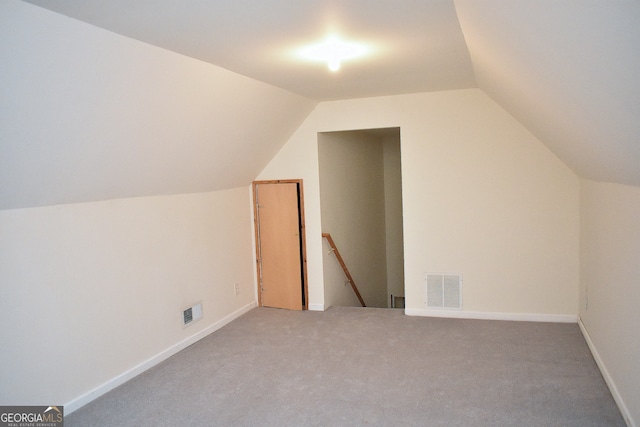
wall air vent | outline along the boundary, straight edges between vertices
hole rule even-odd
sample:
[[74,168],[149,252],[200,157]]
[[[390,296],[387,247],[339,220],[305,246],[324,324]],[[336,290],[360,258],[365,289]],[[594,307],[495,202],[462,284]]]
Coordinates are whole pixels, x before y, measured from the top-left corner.
[[438,309],[462,309],[462,276],[458,274],[448,274],[428,273],[425,275],[426,287],[426,298],[427,308]]
[[193,321],[193,311],[192,307],[189,307],[189,308],[183,311],[183,322],[185,326]]
[[198,320],[202,317],[202,303],[200,302],[183,310],[183,328]]

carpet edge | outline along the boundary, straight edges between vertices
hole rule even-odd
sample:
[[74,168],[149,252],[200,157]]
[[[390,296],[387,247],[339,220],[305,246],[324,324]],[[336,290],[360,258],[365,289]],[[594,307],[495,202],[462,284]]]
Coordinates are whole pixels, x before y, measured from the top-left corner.
[[165,360],[210,334],[221,328],[249,311],[258,305],[253,301],[219,320],[202,330],[189,337],[182,340],[132,368],[107,381],[93,389],[64,404],[65,415],[69,415],[78,409],[110,391]]
[[630,427],[637,427],[637,426],[632,417],[617,388],[613,379],[609,373],[592,340],[585,325],[580,317],[578,317],[578,324],[584,338],[595,361],[623,417],[626,423]]

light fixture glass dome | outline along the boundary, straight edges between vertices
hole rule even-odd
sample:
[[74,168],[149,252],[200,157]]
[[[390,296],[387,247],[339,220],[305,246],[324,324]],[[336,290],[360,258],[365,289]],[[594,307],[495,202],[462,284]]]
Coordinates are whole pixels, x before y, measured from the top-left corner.
[[349,42],[341,40],[336,36],[330,36],[322,42],[302,48],[299,52],[300,56],[308,60],[324,62],[328,64],[329,70],[334,71],[339,70],[342,62],[346,60],[353,59],[364,55],[369,51],[368,47],[363,44],[354,42]]

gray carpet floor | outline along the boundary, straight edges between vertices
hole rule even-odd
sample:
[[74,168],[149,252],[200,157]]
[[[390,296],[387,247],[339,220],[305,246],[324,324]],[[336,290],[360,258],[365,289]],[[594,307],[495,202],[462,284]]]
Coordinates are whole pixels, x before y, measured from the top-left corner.
[[65,417],[65,426],[377,426],[625,426],[624,421],[602,377],[576,324],[564,324],[406,317],[401,310],[337,307],[323,312],[300,312],[261,308],[255,309],[160,364]]

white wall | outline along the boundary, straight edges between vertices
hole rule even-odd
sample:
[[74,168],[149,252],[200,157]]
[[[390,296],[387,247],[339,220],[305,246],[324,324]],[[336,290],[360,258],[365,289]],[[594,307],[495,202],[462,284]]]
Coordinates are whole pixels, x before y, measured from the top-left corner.
[[[327,240],[323,238],[323,275],[325,283],[324,292],[325,303],[326,307],[337,306],[343,306],[360,307],[361,304],[351,286],[348,282],[342,269],[335,257],[331,254],[332,249]],[[357,281],[356,284],[360,288]]]
[[[17,0],[0,1],[0,253],[0,341],[0,404],[65,404],[67,412],[209,332],[255,304],[254,268],[248,186],[255,175],[263,168],[315,105],[313,101],[186,56],[154,47]],[[184,306],[203,300],[204,319],[183,330],[180,315]],[[233,282],[240,284],[241,295],[233,295]]]
[[479,90],[463,90],[320,103],[260,175],[258,179],[304,178],[310,308],[324,309],[317,132],[400,126],[401,132],[406,304],[408,308],[421,313],[425,311],[424,272],[455,272],[464,274],[464,311],[503,313],[527,313],[575,317],[578,311],[579,195],[579,179],[542,144],[509,115]]
[[400,137],[398,129],[398,135],[385,137],[383,141],[384,183],[385,205],[386,256],[387,278],[387,295],[404,297],[404,270],[402,192]]
[[[139,365],[159,360],[182,348],[200,334],[209,332],[255,304],[249,187],[209,193],[124,199],[36,208],[0,211],[0,313],[2,349],[0,353],[0,402],[5,405],[65,403],[69,412],[94,397],[93,391],[103,392],[136,371]],[[204,318],[183,330],[182,308],[202,300]],[[234,282],[239,284],[240,294],[234,295]]]
[[640,185],[640,151],[637,146],[640,124],[638,109],[640,93],[637,77],[640,73],[640,57],[637,53],[640,42],[640,2],[632,0],[604,1],[559,1],[495,0],[490,2],[473,0],[454,0],[457,15],[473,65],[477,86],[517,118],[580,176],[595,180]]
[[[321,133],[318,137],[322,228],[323,232],[330,233],[353,278],[366,305],[372,307],[387,307],[386,239],[383,147],[381,138],[360,132]],[[325,279],[325,288],[344,287],[344,278],[336,282]],[[323,256],[332,258],[333,262],[337,263],[336,257],[325,252]],[[337,301],[324,301],[328,305],[337,305],[342,303]]]
[[640,312],[638,306],[640,292],[640,188],[620,185],[581,180],[581,269],[580,292],[580,319],[591,341],[592,348],[610,387],[630,425],[640,425]]
[[0,184],[0,209],[29,207],[152,195],[208,192],[248,185],[310,112],[316,102],[213,65],[128,38],[17,0],[2,0],[0,4]]

